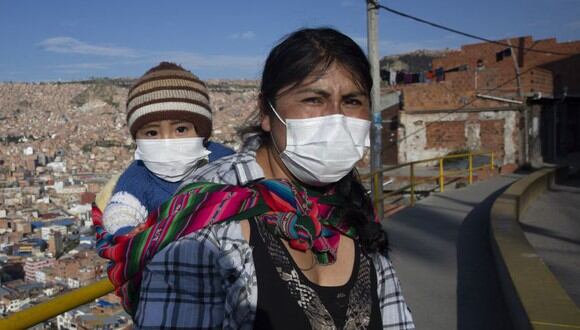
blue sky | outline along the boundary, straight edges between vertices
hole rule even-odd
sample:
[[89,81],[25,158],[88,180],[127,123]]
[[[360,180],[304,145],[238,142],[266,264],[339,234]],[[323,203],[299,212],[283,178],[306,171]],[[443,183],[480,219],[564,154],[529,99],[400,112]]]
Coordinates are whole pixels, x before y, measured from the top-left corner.
[[[0,81],[37,81],[74,80],[92,77],[137,77],[162,60],[170,60],[181,64],[204,79],[219,78],[259,78],[262,64],[269,50],[284,35],[300,27],[332,26],[351,36],[366,50],[366,6],[364,0],[225,0],[221,1],[207,0],[98,0],[23,0],[15,1],[1,0],[0,5]],[[492,39],[528,35],[538,39],[555,37],[560,41],[580,40],[580,0],[488,0],[484,1],[454,0],[383,0],[379,2],[398,10],[457,29]],[[380,56],[420,49],[456,48],[475,41],[408,20],[381,10],[379,20]]]

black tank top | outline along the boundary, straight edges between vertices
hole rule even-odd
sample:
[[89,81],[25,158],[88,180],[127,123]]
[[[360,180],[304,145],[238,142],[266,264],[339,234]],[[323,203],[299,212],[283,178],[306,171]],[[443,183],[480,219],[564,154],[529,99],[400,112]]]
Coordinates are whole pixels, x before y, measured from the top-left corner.
[[254,329],[305,329],[330,328],[334,325],[336,329],[345,328],[345,324],[348,318],[352,324],[367,324],[367,329],[382,329],[382,325],[377,293],[377,282],[375,269],[369,258],[361,252],[359,246],[355,243],[355,260],[353,270],[350,278],[345,285],[328,287],[318,285],[308,280],[300,270],[279,238],[275,237],[260,220],[249,220],[251,231],[250,238],[257,279],[258,295],[256,317],[254,323]]

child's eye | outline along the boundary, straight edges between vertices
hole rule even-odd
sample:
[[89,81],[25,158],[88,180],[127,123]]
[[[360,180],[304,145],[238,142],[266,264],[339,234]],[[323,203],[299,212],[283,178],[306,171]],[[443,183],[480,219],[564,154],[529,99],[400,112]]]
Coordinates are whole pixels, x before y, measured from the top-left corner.
[[158,135],[158,132],[155,130],[148,130],[145,132],[145,136],[150,137],[154,137]]
[[177,132],[182,134],[187,132],[189,129],[188,127],[184,126],[180,126],[176,128],[176,130]]

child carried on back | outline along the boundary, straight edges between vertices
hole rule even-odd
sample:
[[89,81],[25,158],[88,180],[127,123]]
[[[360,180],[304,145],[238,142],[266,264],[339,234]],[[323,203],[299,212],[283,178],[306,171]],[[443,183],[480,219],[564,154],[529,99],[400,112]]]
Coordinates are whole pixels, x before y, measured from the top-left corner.
[[107,233],[117,236],[127,234],[146,221],[148,215],[172,196],[185,177],[199,167],[220,158],[234,153],[232,150],[218,143],[209,141],[212,129],[212,114],[206,85],[190,72],[173,63],[163,62],[145,73],[129,90],[127,102],[127,121],[130,132],[136,143],[135,159],[120,176],[102,215],[102,225]]

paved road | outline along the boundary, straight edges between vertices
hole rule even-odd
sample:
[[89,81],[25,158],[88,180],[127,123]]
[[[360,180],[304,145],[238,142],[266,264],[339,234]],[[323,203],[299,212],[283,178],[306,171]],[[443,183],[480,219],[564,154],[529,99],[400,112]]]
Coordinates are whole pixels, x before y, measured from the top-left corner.
[[510,329],[511,325],[504,303],[491,252],[489,233],[489,214],[492,203],[507,186],[520,177],[516,175],[498,177],[457,190],[433,195],[421,201],[414,207],[403,210],[385,221],[391,244],[391,257],[403,287],[403,292],[412,310],[417,329],[467,329],[471,330],[484,329]]
[[568,181],[560,185],[556,185],[552,190],[544,193],[531,205],[521,219],[522,227],[528,240],[556,277],[575,303],[580,307],[580,179]]

